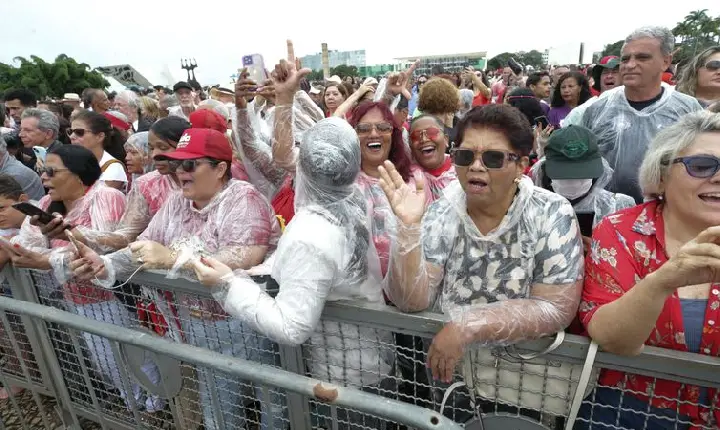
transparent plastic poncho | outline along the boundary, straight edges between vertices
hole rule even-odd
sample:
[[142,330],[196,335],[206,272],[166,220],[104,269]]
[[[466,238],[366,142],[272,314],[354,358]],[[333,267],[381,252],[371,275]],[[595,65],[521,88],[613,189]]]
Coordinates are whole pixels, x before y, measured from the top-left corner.
[[[287,180],[288,172],[294,172],[297,153],[296,144],[302,141],[304,133],[323,117],[322,111],[304,91],[298,91],[295,95],[292,108],[285,106],[279,106],[268,109],[263,117],[259,108],[253,104],[249,104],[247,109],[237,109],[233,129],[235,137],[235,150],[240,154],[251,182],[268,198],[272,198]],[[283,130],[287,127],[291,138],[278,141],[276,137],[278,133],[277,126]]]
[[[605,159],[602,159],[604,170],[602,175],[596,179],[588,195],[580,201],[573,205],[574,213],[583,214],[587,214],[594,213],[593,222],[593,227],[597,225],[603,218],[620,210],[630,207],[635,206],[635,200],[631,197],[623,194],[610,192],[604,189],[612,178],[614,172]],[[530,175],[536,186],[543,188],[543,179],[545,176],[544,166],[545,158],[541,158],[531,169]]]
[[178,192],[180,188],[173,175],[163,175],[156,170],[141,176],[133,182],[132,187],[127,197],[126,210],[116,228],[112,230],[101,230],[83,229],[81,232],[87,245],[96,251],[103,254],[124,248],[136,239],[148,226],[150,222],[172,192]]
[[[143,174],[145,174],[154,170],[153,162],[150,156],[148,141],[149,132],[139,132],[131,135],[125,143],[124,148],[128,153],[132,149],[141,155],[143,163]],[[133,182],[143,175],[133,173],[132,178]]]
[[418,225],[399,224],[397,237],[393,242],[392,259],[387,281],[387,295],[400,308],[407,311],[417,311],[430,308],[445,313],[474,343],[490,345],[509,344],[553,334],[568,326],[576,314],[581,292],[583,272],[583,251],[580,233],[572,206],[563,197],[534,186],[530,178],[524,177],[519,183],[519,189],[505,217],[497,228],[487,234],[482,234],[467,213],[466,196],[458,180],[445,187],[444,196],[431,205]]
[[275,298],[269,296],[243,272],[238,272],[224,284],[215,288],[213,294],[229,314],[251,324],[254,328],[277,342],[296,345],[309,341],[311,371],[315,377],[337,383],[352,383],[358,385],[372,385],[390,370],[391,357],[383,357],[379,345],[392,343],[391,333],[353,325],[320,320],[325,302],[347,299],[361,300],[381,304],[383,300],[378,259],[372,244],[365,196],[355,183],[360,167],[360,153],[357,135],[347,122],[338,118],[329,118],[321,121],[307,132],[299,151],[296,182],[295,216],[287,227],[274,255],[271,273],[279,285],[279,292]]
[[660,100],[640,111],[636,110],[628,103],[623,87],[618,87],[606,92],[594,103],[586,109],[580,124],[594,132],[598,139],[600,152],[614,170],[614,175],[607,187],[609,191],[631,195],[638,203],[643,200],[638,180],[638,167],[642,162],[649,144],[660,130],[675,123],[682,115],[703,109],[695,98],[677,92],[667,86],[663,86],[663,93]]
[[[23,223],[20,234],[13,238],[13,242],[32,250],[43,253],[49,253],[49,258],[56,280],[65,286],[66,298],[76,302],[86,300],[102,301],[112,299],[112,293],[100,290],[88,282],[80,282],[70,281],[72,274],[69,265],[75,253],[74,247],[66,241],[57,239],[50,240],[42,234],[39,228],[30,224],[29,216]],[[86,193],[83,197],[76,201],[72,209],[63,217],[66,222],[83,232],[88,231],[109,232],[114,230],[125,211],[126,203],[125,195],[121,192],[98,181]],[[51,202],[50,196],[44,196],[39,203],[39,208],[47,210]]]

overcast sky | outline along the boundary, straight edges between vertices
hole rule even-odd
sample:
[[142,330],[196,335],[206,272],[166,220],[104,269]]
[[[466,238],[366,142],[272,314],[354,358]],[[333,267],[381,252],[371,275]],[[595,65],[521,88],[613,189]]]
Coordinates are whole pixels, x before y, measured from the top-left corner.
[[[166,63],[176,78],[185,76],[179,65],[180,57],[195,57],[198,63],[197,78],[203,84],[228,82],[240,63],[242,55],[262,52],[267,63],[274,63],[285,54],[285,39],[292,38],[298,56],[319,52],[321,42],[327,42],[330,49],[347,50],[366,49],[368,65],[390,62],[394,57],[484,51],[492,55],[505,51],[557,48],[571,51],[582,42],[586,42],[586,53],[601,50],[604,44],[621,39],[636,27],[647,25],[664,25],[672,27],[690,11],[707,8],[714,17],[720,13],[717,0],[688,0],[663,4],[624,0],[606,0],[599,2],[546,2],[515,0],[509,3],[460,0],[448,3],[424,2],[367,3],[378,7],[359,7],[357,2],[314,3],[291,0],[250,1],[244,0],[126,0],[108,3],[95,0],[0,0],[1,29],[4,38],[0,51],[0,62],[10,62],[16,56],[37,55],[49,61],[62,52],[93,66],[131,64],[151,81],[158,81]],[[354,9],[343,6],[354,4]]]

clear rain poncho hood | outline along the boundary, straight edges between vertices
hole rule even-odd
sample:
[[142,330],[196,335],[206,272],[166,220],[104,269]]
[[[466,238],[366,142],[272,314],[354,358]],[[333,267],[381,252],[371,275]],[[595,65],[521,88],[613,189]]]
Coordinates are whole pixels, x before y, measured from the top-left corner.
[[[154,165],[150,156],[149,146],[148,142],[149,132],[139,132],[131,135],[126,142],[124,146],[125,150],[132,149],[141,154],[143,161],[143,175],[154,170]],[[133,173],[132,178],[133,182],[142,175]]]
[[[603,218],[622,209],[635,206],[635,202],[633,198],[624,194],[608,192],[605,188],[611,180],[614,172],[605,158],[602,159],[604,169],[603,173],[600,177],[596,179],[589,193],[580,201],[572,205],[576,213],[594,213],[593,226],[597,225]],[[530,176],[537,187],[544,188],[543,179],[545,175],[544,167],[545,163],[545,158],[541,158],[531,169]]]
[[[360,170],[360,150],[357,135],[347,122],[338,118],[323,119],[307,132],[299,149],[296,177],[295,216],[288,226],[273,257],[271,273],[279,285],[279,292],[275,298],[269,296],[243,272],[237,272],[222,285],[215,288],[212,294],[229,314],[250,324],[260,332],[277,342],[296,345],[309,341],[313,376],[335,383],[365,385],[376,383],[390,368],[391,357],[385,357],[378,345],[393,342],[390,333],[353,325],[320,320],[325,302],[346,299],[364,300],[379,304],[383,303],[379,262],[371,240],[366,201],[355,182]],[[321,325],[324,332],[342,333],[341,337],[318,333]]]
[[638,180],[638,168],[641,164],[649,144],[660,130],[675,123],[682,115],[702,109],[696,99],[663,86],[663,93],[657,102],[639,111],[630,105],[625,95],[625,87],[619,87],[609,91],[586,109],[580,124],[594,132],[597,137],[600,152],[614,170],[614,174],[607,188],[611,191],[630,195],[638,202],[642,202],[642,194]]

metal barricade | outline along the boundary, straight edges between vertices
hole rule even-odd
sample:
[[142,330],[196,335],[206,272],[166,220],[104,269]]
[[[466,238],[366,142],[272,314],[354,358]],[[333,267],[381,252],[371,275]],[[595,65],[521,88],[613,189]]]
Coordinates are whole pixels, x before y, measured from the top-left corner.
[[[56,307],[42,310],[43,320],[35,317],[40,308],[32,307],[32,313],[17,312],[18,303],[2,301],[7,311],[3,327],[12,327],[11,312],[18,314],[34,356],[39,374],[33,377],[29,364],[19,377],[12,366],[3,365],[0,383],[34,387],[29,394],[37,405],[47,403],[44,394],[53,398],[59,412],[47,411],[45,429],[57,422],[87,426],[86,418],[103,428],[237,428],[348,429],[457,428],[455,423],[467,424],[466,428],[503,429],[561,429],[569,426],[565,418],[572,402],[577,368],[583,364],[589,345],[587,338],[568,335],[558,348],[536,359],[526,360],[481,349],[467,355],[477,361],[467,363],[466,370],[482,361],[483,390],[459,387],[446,400],[443,417],[437,412],[448,387],[432,380],[425,367],[429,343],[446,321],[443,315],[428,313],[406,314],[387,306],[353,302],[327,302],[317,333],[302,346],[278,345],[208,303],[209,289],[184,279],[170,280],[160,273],[140,273],[132,279],[141,287],[122,289],[125,299],[111,299],[113,308],[83,309],[63,297],[51,274],[6,269],[14,298]],[[705,423],[691,423],[684,415],[662,416],[655,408],[632,412],[639,396],[622,383],[612,389],[594,389],[586,396],[574,428],[653,429],[666,428],[716,428],[711,418]],[[641,356],[630,358],[599,352],[594,364],[595,370],[611,369],[699,387],[720,387],[719,358],[647,347]],[[544,351],[551,341],[545,339],[518,345],[519,353]],[[621,413],[640,417],[632,426],[621,426]],[[709,398],[707,416],[712,417],[717,399]],[[12,328],[16,344],[23,334]],[[285,379],[264,378],[268,373]],[[24,407],[13,403],[10,410]],[[459,373],[455,382],[464,380]],[[158,315],[171,316],[164,321]],[[646,395],[656,397],[651,389]]]

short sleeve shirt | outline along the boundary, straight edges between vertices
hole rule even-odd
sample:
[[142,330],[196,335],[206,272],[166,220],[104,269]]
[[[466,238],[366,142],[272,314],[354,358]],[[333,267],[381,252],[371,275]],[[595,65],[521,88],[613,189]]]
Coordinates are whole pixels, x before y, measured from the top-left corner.
[[[100,180],[103,181],[110,181],[127,182],[127,175],[122,163],[120,162],[115,162],[108,165],[105,170],[101,175]],[[112,160],[120,161],[113,157],[107,152],[105,151],[99,163],[101,167]]]

